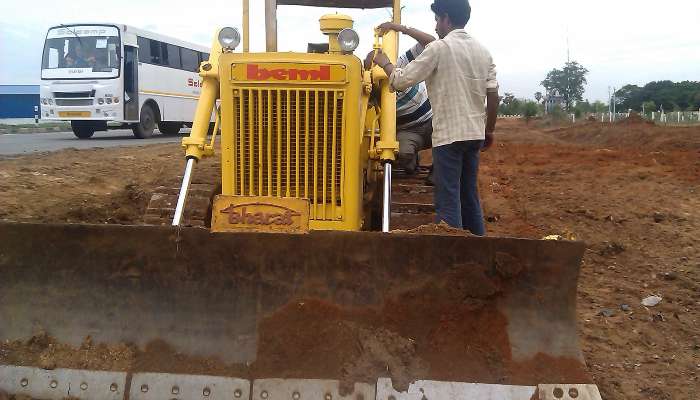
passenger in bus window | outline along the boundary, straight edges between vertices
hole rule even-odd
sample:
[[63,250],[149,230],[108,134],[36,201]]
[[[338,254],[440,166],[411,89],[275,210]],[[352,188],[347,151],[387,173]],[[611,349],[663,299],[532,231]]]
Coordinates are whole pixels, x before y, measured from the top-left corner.
[[[81,45],[77,44],[73,49],[73,51],[68,53],[65,58],[67,67],[72,68],[86,68],[90,66],[88,60],[86,60],[85,56],[82,49]],[[91,57],[94,66],[94,57]]]

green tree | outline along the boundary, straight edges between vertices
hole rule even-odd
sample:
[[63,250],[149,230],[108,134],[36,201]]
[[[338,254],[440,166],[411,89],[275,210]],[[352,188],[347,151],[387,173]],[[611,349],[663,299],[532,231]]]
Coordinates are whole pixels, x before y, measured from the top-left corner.
[[525,118],[527,123],[529,123],[529,120],[533,117],[534,117],[538,114],[539,108],[538,103],[530,100],[525,102],[522,108],[523,108],[523,114]]
[[502,98],[501,103],[499,107],[499,112],[504,115],[515,115],[522,114],[522,106],[523,102],[515,97],[513,93],[506,92]]
[[576,116],[579,117],[584,114],[590,113],[593,112],[593,108],[591,104],[586,100],[584,101],[580,101],[576,103],[575,110]]
[[548,93],[557,93],[563,97],[565,106],[567,110],[571,110],[574,102],[583,100],[583,95],[587,81],[586,77],[588,70],[575,61],[566,63],[562,69],[554,69],[548,73],[545,80],[540,83],[546,89]]
[[645,101],[642,105],[644,112],[648,114],[657,110],[657,107],[655,102],[650,100],[651,101]]
[[700,106],[700,82],[690,81],[677,82],[667,81],[656,81],[648,83],[642,87],[635,85],[625,85],[615,93],[618,100],[619,108],[624,110],[631,109],[641,112],[643,104],[647,102],[654,102],[656,107],[668,110],[685,110],[690,109],[697,110]]
[[607,112],[608,110],[608,105],[599,100],[594,102],[591,106],[592,108],[592,112],[596,113],[600,113]]
[[510,106],[515,99],[516,99],[514,94],[506,91],[502,97],[501,101],[504,106]]
[[642,96],[643,92],[641,88],[636,85],[626,85],[621,88],[615,92],[616,103],[618,110],[626,110],[628,109],[641,110],[641,105],[643,101]]

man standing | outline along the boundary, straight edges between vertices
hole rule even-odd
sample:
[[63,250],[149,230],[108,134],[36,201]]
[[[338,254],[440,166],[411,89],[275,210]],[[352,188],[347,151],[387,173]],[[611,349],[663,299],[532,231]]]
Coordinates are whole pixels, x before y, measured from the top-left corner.
[[[397,159],[398,166],[409,174],[414,174],[418,167],[418,151],[431,148],[432,124],[432,118],[433,114],[426,87],[425,82],[419,82],[404,90],[396,90],[396,117],[397,140],[399,144],[399,151]],[[400,69],[406,66],[420,54],[427,45],[435,40],[432,35],[388,21],[378,27],[382,35],[385,31],[394,30],[408,35],[415,39],[418,43],[406,52],[399,55],[396,65]],[[374,50],[367,55],[364,68],[368,69],[371,67],[374,55]]]
[[378,52],[373,61],[385,70],[390,79],[391,86],[396,90],[404,90],[422,81],[426,82],[433,110],[433,133],[432,137],[435,192],[436,222],[443,221],[453,227],[467,229],[476,235],[484,235],[485,231],[478,191],[479,152],[492,146],[499,100],[495,66],[488,50],[463,30],[472,15],[468,0],[435,0],[431,6],[436,22],[436,32],[440,39],[430,43],[418,57],[404,68],[395,68],[385,54]]

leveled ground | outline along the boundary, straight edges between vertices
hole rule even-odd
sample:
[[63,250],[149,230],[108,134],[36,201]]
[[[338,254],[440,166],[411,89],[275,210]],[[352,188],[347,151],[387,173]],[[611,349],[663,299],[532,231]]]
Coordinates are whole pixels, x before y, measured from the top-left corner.
[[[638,121],[619,123],[613,126],[590,123],[561,128],[540,128],[538,122],[500,121],[497,145],[482,157],[481,188],[489,234],[538,238],[550,234],[574,235],[588,244],[579,285],[578,310],[582,344],[588,367],[606,399],[700,399],[700,217],[700,128],[661,128]],[[139,223],[154,187],[176,181],[184,165],[177,144],[134,148],[75,150],[0,160],[0,219],[39,222]],[[663,301],[655,307],[642,307],[641,300],[650,295],[660,295]],[[0,344],[0,361],[7,360],[8,344]]]

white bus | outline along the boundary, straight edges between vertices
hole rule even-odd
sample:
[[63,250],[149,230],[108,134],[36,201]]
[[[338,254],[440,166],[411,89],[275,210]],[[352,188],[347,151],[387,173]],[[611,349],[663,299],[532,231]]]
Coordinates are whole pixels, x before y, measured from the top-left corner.
[[182,127],[191,125],[200,91],[200,80],[197,72],[201,62],[208,59],[208,49],[202,46],[122,24],[107,24],[87,23],[55,26],[49,29],[46,37],[42,60],[40,98],[41,96],[41,119],[70,121],[75,136],[82,139],[91,138],[96,131],[119,128],[131,128],[135,137],[144,138],[152,136],[156,127],[162,134],[177,134]]

